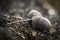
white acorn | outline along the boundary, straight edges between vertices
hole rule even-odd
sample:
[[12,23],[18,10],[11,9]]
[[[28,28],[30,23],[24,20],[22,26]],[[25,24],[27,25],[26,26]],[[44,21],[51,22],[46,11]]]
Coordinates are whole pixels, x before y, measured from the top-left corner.
[[28,17],[30,17],[32,20],[32,28],[38,31],[49,31],[51,26],[51,22],[46,18],[41,15],[41,13],[37,12],[39,11],[33,10],[29,12]]

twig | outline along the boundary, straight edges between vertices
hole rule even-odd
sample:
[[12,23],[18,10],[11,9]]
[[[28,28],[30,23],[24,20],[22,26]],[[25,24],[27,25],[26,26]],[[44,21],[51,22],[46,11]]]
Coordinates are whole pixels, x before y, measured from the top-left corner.
[[10,24],[17,23],[27,21],[31,21],[31,19],[26,19],[24,20],[20,20],[13,22],[7,24]]

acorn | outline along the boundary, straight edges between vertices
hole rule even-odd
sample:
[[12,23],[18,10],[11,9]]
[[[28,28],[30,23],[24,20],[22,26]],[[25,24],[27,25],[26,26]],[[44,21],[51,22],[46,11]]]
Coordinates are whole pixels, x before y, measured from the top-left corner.
[[[51,26],[51,22],[46,18],[42,16],[41,14],[40,15],[38,11],[34,12],[35,10],[33,10],[29,12],[28,16],[29,15],[30,18],[30,15],[32,15],[31,18],[32,19],[32,28],[38,31],[40,31],[40,32],[49,31]],[[32,11],[33,11],[33,12]],[[31,12],[32,12],[32,13]],[[39,14],[39,15],[38,14]]]
[[47,18],[43,17],[32,17],[32,28],[37,30],[40,31],[49,31],[51,26],[51,23]]
[[51,26],[51,22],[46,18],[45,17],[41,17],[38,21],[38,27],[40,31],[49,31]]

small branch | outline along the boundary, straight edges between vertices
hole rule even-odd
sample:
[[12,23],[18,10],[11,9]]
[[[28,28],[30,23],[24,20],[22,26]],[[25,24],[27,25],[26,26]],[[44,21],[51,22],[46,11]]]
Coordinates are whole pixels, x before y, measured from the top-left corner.
[[24,20],[20,20],[13,22],[7,24],[10,24],[17,23],[27,21],[31,21],[31,19],[26,19]]

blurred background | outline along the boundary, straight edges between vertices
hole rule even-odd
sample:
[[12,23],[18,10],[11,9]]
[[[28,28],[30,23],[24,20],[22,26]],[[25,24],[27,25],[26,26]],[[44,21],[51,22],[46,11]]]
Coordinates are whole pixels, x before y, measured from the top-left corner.
[[20,16],[24,17],[28,11],[34,9],[39,11],[43,14],[46,14],[43,16],[50,15],[56,15],[57,13],[57,16],[60,12],[60,8],[59,3],[60,5],[60,0],[0,0],[0,14],[7,15],[9,15]]

